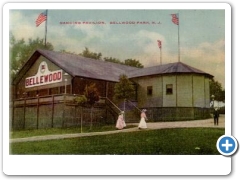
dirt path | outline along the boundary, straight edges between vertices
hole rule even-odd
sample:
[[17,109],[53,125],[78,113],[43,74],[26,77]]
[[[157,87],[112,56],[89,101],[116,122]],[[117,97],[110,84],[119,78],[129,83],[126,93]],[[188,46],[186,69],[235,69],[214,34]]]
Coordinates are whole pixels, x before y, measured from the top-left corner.
[[[158,129],[173,128],[202,127],[222,128],[226,127],[225,126],[225,116],[221,115],[219,119],[219,125],[217,126],[214,125],[212,117],[211,119],[201,120],[188,121],[168,122],[147,122],[148,129]],[[24,138],[20,138],[10,139],[10,143],[19,142],[38,141],[51,140],[62,139],[71,138],[82,137],[91,136],[102,135],[111,134],[122,133],[126,132],[139,131],[137,127],[126,129],[121,130],[107,131],[101,132],[81,133],[69,134],[53,135],[37,136]],[[135,123],[130,123],[137,126],[139,124]],[[131,124],[126,124],[129,125]]]

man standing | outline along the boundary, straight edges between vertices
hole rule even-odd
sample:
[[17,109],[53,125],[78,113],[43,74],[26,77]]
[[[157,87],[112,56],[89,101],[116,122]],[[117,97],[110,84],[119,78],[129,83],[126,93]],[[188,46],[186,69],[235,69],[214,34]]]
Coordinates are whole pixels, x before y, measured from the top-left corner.
[[214,111],[214,125],[218,125],[219,115],[219,113],[217,108],[215,108]]

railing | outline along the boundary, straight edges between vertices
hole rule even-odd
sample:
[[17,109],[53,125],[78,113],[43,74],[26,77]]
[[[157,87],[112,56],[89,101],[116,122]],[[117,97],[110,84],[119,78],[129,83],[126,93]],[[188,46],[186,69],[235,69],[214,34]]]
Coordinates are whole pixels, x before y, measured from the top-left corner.
[[141,110],[133,103],[129,100],[126,101],[131,102],[129,103],[137,109],[137,110],[141,112]]
[[[79,126],[82,122],[82,118],[84,124],[90,124],[90,111],[91,113],[90,107],[86,106],[79,106],[74,100],[75,96],[76,97],[80,95],[63,94],[59,95],[53,95],[32,97],[26,98],[16,99],[10,102],[10,109],[11,115],[10,122],[12,130],[23,129],[36,129],[45,128]],[[101,104],[93,109],[93,121],[97,123],[103,123],[103,118],[106,114],[105,105],[105,100],[97,102]]]
[[55,95],[39,96],[35,97],[31,97],[16,99],[12,101],[12,105],[17,106],[35,105],[42,104],[52,104],[54,101],[54,103],[59,102],[59,103],[64,102],[72,102],[76,96],[75,95],[67,94],[53,94]]
[[106,100],[119,111],[119,114],[122,110],[115,104],[107,97],[105,97]]
[[[85,123],[88,123],[89,119],[89,106],[84,106],[80,107],[73,99],[80,95],[64,94],[55,94],[53,95],[41,96],[16,99],[10,102],[11,116],[10,122],[13,129],[29,129],[34,128],[38,129],[43,128],[60,127],[69,126],[75,123],[75,125],[79,125],[81,117],[83,118]],[[101,122],[104,116],[104,123],[115,123],[116,119],[117,119],[119,114],[124,108],[117,105],[111,100],[106,97],[101,97],[99,101],[94,105],[95,116],[96,122]],[[132,119],[136,121],[138,118],[140,109],[135,106],[132,102],[128,101],[129,105],[133,108],[129,108],[125,109],[126,122],[132,122]]]

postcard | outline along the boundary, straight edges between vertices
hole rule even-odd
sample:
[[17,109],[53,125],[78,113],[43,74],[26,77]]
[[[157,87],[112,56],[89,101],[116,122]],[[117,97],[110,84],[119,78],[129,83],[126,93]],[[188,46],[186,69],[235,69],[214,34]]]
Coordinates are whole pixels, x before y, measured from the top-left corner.
[[8,85],[5,102],[7,119],[3,122],[4,132],[3,170],[6,175],[228,175],[232,170],[232,156],[237,150],[238,144],[231,130],[231,6],[225,3],[65,3],[8,3],[3,7],[4,18],[3,41],[5,45],[3,53],[5,59],[10,59],[4,70],[4,83]]

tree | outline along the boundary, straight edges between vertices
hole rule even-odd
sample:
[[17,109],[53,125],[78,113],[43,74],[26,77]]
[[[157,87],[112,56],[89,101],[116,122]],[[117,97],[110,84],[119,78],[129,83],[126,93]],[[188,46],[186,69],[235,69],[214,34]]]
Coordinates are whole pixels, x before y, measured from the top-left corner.
[[119,79],[119,83],[117,83],[114,87],[114,99],[117,100],[126,99],[130,99],[134,96],[135,92],[134,87],[131,82],[126,75],[122,74],[124,75],[120,75]]
[[138,60],[132,59],[127,59],[123,61],[125,62],[120,61],[119,59],[110,57],[111,58],[107,57],[104,57],[104,60],[108,62],[119,63],[117,64],[122,64],[130,66],[139,68],[143,68],[144,67]]
[[10,33],[10,45],[9,49],[10,55],[10,75],[13,79],[14,78],[23,65],[24,65],[29,58],[36,50],[37,49],[45,49],[52,50],[54,49],[52,44],[51,43],[47,43],[45,47],[44,40],[42,39],[37,38],[35,39],[28,39],[28,43],[26,43],[24,39],[18,40],[16,40],[16,39],[12,33]]
[[88,85],[90,86],[86,85],[84,92],[85,97],[87,98],[87,102],[91,107],[91,120],[90,129],[92,129],[92,118],[93,120],[92,116],[94,105],[98,100],[99,102],[99,94],[95,83],[91,83],[93,84]]
[[143,68],[144,67],[138,60],[132,59],[126,59],[124,62],[125,65],[131,66],[139,68]]
[[[132,59],[127,59],[123,61],[125,62],[123,62],[116,58],[110,57],[103,57],[104,61],[109,62],[120,64],[122,64],[135,67],[139,68],[143,68],[144,67],[138,60]],[[102,53],[98,53],[92,52],[86,47],[85,48],[82,52],[82,53],[78,54],[84,57],[90,58],[98,60],[101,60],[102,56]],[[64,52],[70,53],[72,52],[68,52],[64,50],[61,51]]]
[[110,57],[104,57],[104,60],[107,62],[117,63],[120,64],[125,64],[122,62],[118,59]]
[[68,51],[63,49],[60,50],[61,53],[69,54],[78,55],[74,52]]
[[215,96],[214,99],[218,101],[225,101],[225,90],[223,90],[222,86],[219,82],[214,80],[215,79],[210,80],[210,99],[212,94],[213,95]]
[[13,76],[18,72],[21,67],[22,62],[23,50],[25,47],[25,41],[26,40],[22,39],[18,41],[14,38],[16,37],[9,35],[11,36],[10,39],[10,46],[9,50],[10,54],[10,75]]
[[90,52],[88,48],[86,46],[84,51],[83,49],[83,52],[79,54],[85,57],[94,59],[99,60],[101,59],[102,55],[103,54],[99,53]]
[[87,99],[85,95],[79,95],[81,96],[77,96],[74,100],[75,103],[79,106],[80,106],[81,114],[81,119],[80,117],[81,121],[81,134],[82,132],[82,128],[83,114],[83,106],[87,101]]
[[74,102],[78,105],[83,106],[87,101],[87,99],[85,95],[81,95],[77,96],[75,99],[74,97]]
[[[126,75],[122,74],[124,75],[120,75],[119,79],[119,83],[115,84],[114,89],[114,98],[116,101],[123,100],[124,102],[124,108],[123,108],[125,112],[125,104],[126,100],[130,99],[134,96],[135,92],[134,87],[131,82]],[[124,120],[125,118],[125,113],[124,115]]]

